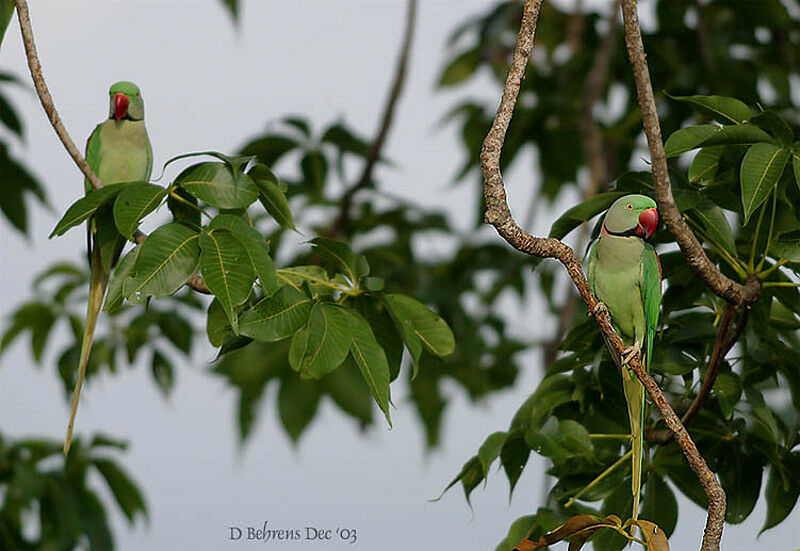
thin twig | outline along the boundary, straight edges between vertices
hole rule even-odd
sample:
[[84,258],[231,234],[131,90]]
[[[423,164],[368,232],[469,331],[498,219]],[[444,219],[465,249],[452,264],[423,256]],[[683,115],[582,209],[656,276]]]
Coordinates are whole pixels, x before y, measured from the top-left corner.
[[[728,335],[737,307],[731,304],[727,304],[722,315],[712,351],[701,388],[686,411],[680,419],[686,428],[703,406],[713,387],[723,359],[738,339],[747,321],[747,308],[740,319],[733,333]],[[651,430],[646,433],[647,442],[662,444],[669,442],[672,438],[672,434],[664,430]]]
[[[613,327],[608,311],[593,295],[580,265],[571,248],[558,239],[534,237],[522,230],[511,216],[500,166],[500,158],[506,133],[511,120],[525,70],[532,51],[536,26],[542,0],[525,0],[521,26],[515,51],[498,110],[482,147],[481,161],[485,185],[484,189],[487,208],[485,218],[509,244],[521,252],[545,258],[555,258],[563,264],[599,326],[607,342],[621,355],[626,347]],[[725,509],[725,494],[716,477],[700,454],[690,436],[654,380],[643,368],[640,357],[636,356],[630,362],[630,368],[635,372],[658,409],[682,450],[690,466],[697,476],[709,500],[707,524],[703,541],[702,551],[718,551]]]
[[101,188],[102,184],[70,137],[58,114],[55,105],[43,76],[41,66],[35,45],[28,6],[26,0],[14,0],[18,17],[29,69],[39,98],[46,114],[58,137],[73,160],[95,190]]
[[372,174],[377,163],[380,159],[382,151],[393,121],[397,103],[404,89],[416,20],[417,0],[408,0],[405,28],[394,76],[376,135],[371,144],[365,158],[365,162],[360,175],[356,183],[346,190],[340,200],[339,213],[330,227],[325,233],[329,236],[335,236],[341,233],[350,218],[350,211],[354,197],[359,191],[371,185],[372,181]]
[[622,7],[625,30],[625,39],[635,81],[642,120],[651,158],[655,195],[660,216],[682,251],[687,263],[712,292],[729,302],[736,304],[751,304],[759,298],[761,289],[758,279],[748,279],[745,285],[735,282],[720,272],[716,265],[709,260],[696,237],[683,218],[676,205],[672,193],[657,111],[639,25],[636,0],[622,0]]
[[[35,45],[29,11],[26,0],[14,0],[17,12],[30,73],[43,108],[52,126],[65,148],[94,190],[100,189],[103,185],[91,168],[70,137],[58,113],[43,76],[41,65]],[[195,274],[185,284],[200,293],[211,294],[201,276]],[[137,244],[141,243],[146,239],[147,235],[137,230],[135,238]]]

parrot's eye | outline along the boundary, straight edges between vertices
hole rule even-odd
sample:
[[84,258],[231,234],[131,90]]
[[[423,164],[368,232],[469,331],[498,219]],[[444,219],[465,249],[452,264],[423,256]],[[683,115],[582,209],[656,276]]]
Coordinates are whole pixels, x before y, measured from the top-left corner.
[[626,209],[630,211],[632,211],[634,209],[634,205],[632,203],[628,203],[626,206]]

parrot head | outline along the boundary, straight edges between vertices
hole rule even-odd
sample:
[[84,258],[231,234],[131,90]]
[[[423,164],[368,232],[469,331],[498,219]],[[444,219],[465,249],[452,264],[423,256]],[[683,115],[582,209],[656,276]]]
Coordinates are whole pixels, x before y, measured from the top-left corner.
[[644,239],[649,238],[657,228],[659,219],[655,201],[649,197],[637,194],[632,194],[617,199],[608,210],[603,221],[602,231],[607,234],[619,236],[638,236]]
[[139,121],[144,119],[144,107],[143,102],[139,88],[133,83],[125,81],[121,81],[112,85],[109,91],[110,97],[110,101],[109,118],[117,120],[128,120]]

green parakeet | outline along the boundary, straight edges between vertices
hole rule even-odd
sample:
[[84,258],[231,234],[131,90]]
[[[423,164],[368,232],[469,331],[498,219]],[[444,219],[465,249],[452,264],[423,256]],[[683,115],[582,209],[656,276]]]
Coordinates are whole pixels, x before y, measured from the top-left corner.
[[[104,185],[117,183],[149,180],[152,168],[152,150],[144,122],[144,104],[139,88],[133,83],[124,81],[113,84],[109,91],[109,117],[98,125],[89,137],[86,148],[86,158],[89,165]],[[90,355],[97,319],[102,306],[109,274],[121,252],[126,239],[116,230],[111,205],[100,209],[88,222],[88,245],[91,271],[89,296],[86,320],[80,354],[78,373],[72,400],[70,417],[63,449],[65,456],[69,451],[81,389]],[[87,193],[91,193],[92,189],[87,179],[85,183]]]
[[[655,249],[646,241],[654,232],[659,224],[656,204],[651,198],[641,195],[626,195],[615,201],[605,215],[598,240],[592,248],[588,263],[588,278],[593,294],[607,306],[616,330],[631,352],[642,351],[642,366],[648,370],[658,322],[661,299],[661,268]],[[637,520],[640,499],[644,419],[644,389],[635,374],[626,364],[627,355],[621,356],[610,346],[612,357],[621,371],[631,430],[632,444],[632,471],[633,519]]]

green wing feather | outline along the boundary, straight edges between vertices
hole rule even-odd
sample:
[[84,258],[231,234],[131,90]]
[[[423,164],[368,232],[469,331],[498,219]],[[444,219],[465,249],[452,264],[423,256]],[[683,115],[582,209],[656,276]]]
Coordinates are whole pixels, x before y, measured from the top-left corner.
[[662,298],[661,285],[662,280],[660,263],[653,247],[646,243],[642,254],[642,275],[640,285],[640,290],[644,308],[646,324],[646,337],[644,363],[644,367],[649,370],[650,361],[652,353],[652,346],[658,326],[659,312]]
[[[97,125],[87,141],[85,153],[87,162],[92,170],[97,174],[99,167],[101,142],[100,135],[102,123]],[[87,194],[92,189],[88,179],[85,179],[85,186]]]

